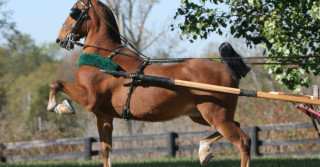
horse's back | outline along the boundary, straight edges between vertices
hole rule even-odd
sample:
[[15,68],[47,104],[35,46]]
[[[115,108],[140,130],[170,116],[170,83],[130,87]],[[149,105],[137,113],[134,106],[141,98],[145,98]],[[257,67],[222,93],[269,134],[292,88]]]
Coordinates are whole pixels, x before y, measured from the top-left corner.
[[202,83],[217,85],[231,87],[237,87],[238,85],[232,78],[232,77],[225,65],[219,62],[205,59],[191,59],[191,60],[184,62],[172,65],[164,66],[154,66],[147,70],[146,74],[165,77],[183,80]]

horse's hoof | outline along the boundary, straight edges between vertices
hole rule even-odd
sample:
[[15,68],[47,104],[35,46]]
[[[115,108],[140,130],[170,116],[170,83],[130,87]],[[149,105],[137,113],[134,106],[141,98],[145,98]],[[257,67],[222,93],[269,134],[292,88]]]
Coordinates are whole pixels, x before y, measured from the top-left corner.
[[67,100],[64,100],[62,103],[62,104],[57,105],[54,110],[56,113],[66,115],[74,114],[76,113],[72,106],[71,106]]
[[200,163],[202,166],[207,165],[212,158],[213,157],[214,157],[212,153],[211,152],[208,152],[203,156],[202,161],[200,157]]

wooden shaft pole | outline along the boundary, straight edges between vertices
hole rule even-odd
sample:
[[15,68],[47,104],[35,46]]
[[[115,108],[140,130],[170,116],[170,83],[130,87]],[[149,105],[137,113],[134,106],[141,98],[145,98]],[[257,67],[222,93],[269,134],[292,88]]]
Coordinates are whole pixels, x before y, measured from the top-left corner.
[[179,80],[175,79],[174,84],[174,85],[179,86],[190,88],[206,91],[218,92],[223,93],[233,94],[240,95],[240,89],[227,87],[214,85],[200,83],[187,81],[181,80]]
[[[218,92],[222,93],[235,94],[241,96],[248,96],[262,98],[270,99],[287,101],[291,102],[304,103],[309,104],[320,105],[320,100],[316,99],[317,98],[312,98],[308,96],[304,96],[298,95],[300,96],[295,95],[291,95],[285,94],[281,92],[271,93],[273,92],[267,93],[269,92],[258,92],[257,91],[255,95],[242,94],[242,92],[247,91],[249,91],[249,90],[240,89],[227,87],[214,85],[200,83],[187,81],[179,80],[175,80],[173,85],[180,86],[206,91]],[[251,92],[255,92],[253,91],[251,91]]]
[[257,92],[257,97],[262,98],[278,100],[288,101],[291,102],[304,103],[309,104],[320,105],[320,100],[316,99],[313,99],[307,96],[300,96],[290,95],[282,94],[278,94],[263,92]]

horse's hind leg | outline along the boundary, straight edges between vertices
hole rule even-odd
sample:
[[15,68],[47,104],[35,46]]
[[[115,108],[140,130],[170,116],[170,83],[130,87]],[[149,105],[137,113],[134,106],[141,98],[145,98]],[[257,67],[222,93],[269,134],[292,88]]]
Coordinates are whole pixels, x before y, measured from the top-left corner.
[[[238,148],[241,153],[241,167],[249,167],[250,163],[250,155],[251,139],[239,128],[239,124],[233,120],[234,114],[234,110],[229,110],[225,108],[220,107],[218,108],[212,104],[204,104],[198,105],[198,109],[201,111],[203,118],[215,128],[222,136],[226,138],[230,141]],[[220,135],[216,134],[216,138]]]
[[220,124],[216,124],[216,129],[225,137],[234,144],[240,150],[241,154],[241,167],[249,167],[250,165],[250,155],[251,141],[250,137],[245,134],[236,124],[235,122],[231,121],[229,122],[220,122]]
[[[214,156],[210,150],[210,148],[215,141],[217,141],[223,137],[219,132],[215,132],[215,133],[204,139],[200,141],[200,142],[199,152],[198,153],[201,165],[205,165],[210,161],[213,156],[214,158]],[[240,124],[237,122],[235,122],[238,127],[240,127]]]

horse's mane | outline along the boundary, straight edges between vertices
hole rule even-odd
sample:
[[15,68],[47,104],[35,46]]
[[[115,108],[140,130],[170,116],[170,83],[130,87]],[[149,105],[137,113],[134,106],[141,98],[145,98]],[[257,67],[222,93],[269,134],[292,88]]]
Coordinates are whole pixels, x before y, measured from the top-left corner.
[[[106,19],[108,26],[108,27],[107,31],[108,35],[113,41],[113,42],[117,43],[121,43],[121,39],[119,33],[119,29],[113,12],[110,7],[109,7],[103,3],[99,1],[98,2],[98,6],[102,7],[101,8],[99,12],[105,20],[101,19],[104,23]],[[96,10],[98,10],[97,8]],[[110,27],[111,26],[113,27]]]
[[228,69],[231,74],[233,79],[238,82],[242,78],[240,77],[245,77],[247,73],[251,70],[251,68],[247,66],[241,58],[241,57],[233,48],[229,43],[226,42],[222,44],[221,45],[219,48],[219,52],[221,56],[221,61]]

